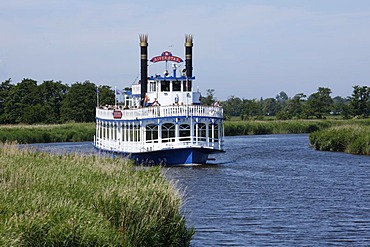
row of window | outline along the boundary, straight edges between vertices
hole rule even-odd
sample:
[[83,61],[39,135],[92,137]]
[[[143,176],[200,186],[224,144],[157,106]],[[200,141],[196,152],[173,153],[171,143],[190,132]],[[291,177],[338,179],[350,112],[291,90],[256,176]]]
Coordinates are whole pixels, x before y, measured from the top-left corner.
[[[156,81],[153,81],[149,82],[149,92],[156,92],[157,90],[157,86],[161,86],[160,87],[158,90],[162,92],[167,92],[171,91],[178,92],[184,91],[182,92],[190,92],[192,87],[192,81],[171,81],[163,80],[165,81],[160,81],[159,85]],[[171,84],[172,86],[172,91],[171,88]]]
[[[166,123],[161,125],[161,136],[162,142],[168,142],[175,141],[176,134],[175,133],[175,125],[172,123]],[[140,125],[134,125],[128,127],[122,134],[122,141],[125,135],[127,141],[140,141]],[[147,142],[148,141],[158,142],[159,136],[158,125],[154,124],[150,124],[146,126],[145,134]],[[199,141],[206,141],[207,133],[207,125],[203,123],[199,123],[195,125],[199,128],[194,128],[194,132],[193,136],[195,137],[197,136]],[[191,135],[191,129],[189,124],[180,124],[179,127],[179,141],[190,141]],[[218,124],[213,125],[209,123],[208,130],[208,138],[219,139],[218,130]],[[101,137],[105,136],[104,126],[100,130],[99,136]],[[112,132],[112,139],[117,140],[117,130]]]
[[[164,123],[161,128],[162,137],[162,142],[174,141],[175,136],[175,125],[171,123]],[[146,140],[149,141],[154,140],[152,141],[158,140],[158,126],[154,124],[146,125]],[[181,124],[179,127],[179,141],[190,141],[191,133],[190,125],[186,124]],[[202,123],[198,123],[198,129],[194,127],[194,135],[192,136],[197,136],[203,140],[207,137],[207,131],[206,124]],[[218,124],[212,125],[210,123],[208,131],[208,137],[218,139]],[[212,136],[212,131],[214,132]],[[213,129],[212,128],[213,125]]]

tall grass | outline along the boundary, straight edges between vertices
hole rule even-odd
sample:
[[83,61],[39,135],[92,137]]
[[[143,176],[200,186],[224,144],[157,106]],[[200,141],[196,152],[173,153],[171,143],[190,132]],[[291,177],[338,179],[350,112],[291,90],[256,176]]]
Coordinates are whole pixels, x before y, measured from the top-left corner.
[[181,195],[178,190],[174,189],[174,184],[165,179],[158,167],[147,168],[143,169],[134,167],[127,160],[106,158],[92,156],[66,155],[55,155],[47,153],[39,153],[17,148],[15,145],[0,144],[0,246],[188,246],[193,233],[192,229],[185,228],[185,220],[180,213],[180,208],[182,204]]
[[248,135],[271,134],[290,134],[309,133],[334,126],[337,126],[355,123],[361,125],[370,125],[370,121],[365,119],[359,120],[287,120],[281,121],[277,120],[271,121],[225,121],[225,136],[242,135]]
[[333,127],[323,130],[311,133],[309,137],[310,142],[313,147],[317,150],[328,151],[336,151],[349,153],[354,154],[370,155],[370,125],[363,125],[354,124],[350,125],[338,126]]
[[247,135],[270,134],[290,134],[305,133],[309,133],[316,130],[330,126],[330,123],[325,121],[320,121],[291,120],[287,121],[227,121],[225,123],[225,135]]
[[23,144],[28,143],[39,143],[62,142],[67,142],[92,141],[95,133],[95,123],[67,123],[69,124],[51,125],[4,125],[0,126],[0,142],[11,142],[16,141]]

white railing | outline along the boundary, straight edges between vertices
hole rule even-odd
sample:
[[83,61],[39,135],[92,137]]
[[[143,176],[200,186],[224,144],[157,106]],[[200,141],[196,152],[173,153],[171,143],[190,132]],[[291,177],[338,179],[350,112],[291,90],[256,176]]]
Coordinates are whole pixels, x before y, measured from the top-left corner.
[[[197,138],[193,138],[193,141],[182,142],[178,141],[174,142],[164,142],[160,143],[151,141],[143,142],[120,142],[112,140],[107,140],[96,138],[95,141],[95,147],[105,150],[112,151],[129,153],[136,152],[146,152],[162,150],[171,149],[192,147],[196,147],[207,148],[215,150],[223,150],[223,140],[218,140],[214,142],[199,141],[197,142],[194,140]],[[166,139],[161,140],[165,141]]]
[[129,109],[121,110],[112,110],[106,109],[96,108],[96,117],[102,119],[110,120],[117,119],[113,117],[113,111],[122,111],[122,120],[131,120],[148,118],[159,117],[165,117],[188,116],[195,116],[212,117],[223,118],[223,108],[221,107],[206,106],[196,105],[190,106],[160,106],[140,108]]

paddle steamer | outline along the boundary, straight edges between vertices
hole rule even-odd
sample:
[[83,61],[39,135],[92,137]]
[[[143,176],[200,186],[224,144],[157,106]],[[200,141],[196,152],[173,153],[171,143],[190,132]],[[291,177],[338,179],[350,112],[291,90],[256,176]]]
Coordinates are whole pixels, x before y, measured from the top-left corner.
[[[201,103],[201,92],[194,90],[195,77],[193,76],[192,57],[193,38],[190,34],[185,36],[185,62],[179,57],[175,56],[169,51],[164,51],[160,56],[156,56],[150,59],[151,63],[166,62],[166,70],[164,74],[148,77],[148,35],[140,35],[141,65],[141,74],[140,81],[132,85],[130,89],[120,92],[124,96],[123,105],[115,105],[113,109],[100,107],[96,108],[96,134],[94,138],[94,146],[99,150],[120,154],[135,160],[139,164],[181,165],[198,164],[206,164],[210,154],[224,152],[224,124],[222,107],[217,105],[208,106]],[[167,69],[167,63],[172,63],[172,70],[170,74]]]

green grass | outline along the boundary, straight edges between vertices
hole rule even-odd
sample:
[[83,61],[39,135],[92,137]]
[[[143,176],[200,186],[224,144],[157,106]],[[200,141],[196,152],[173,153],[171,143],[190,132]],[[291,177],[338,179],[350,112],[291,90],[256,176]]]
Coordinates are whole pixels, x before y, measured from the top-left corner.
[[88,141],[92,141],[95,134],[95,123],[67,123],[69,124],[51,125],[0,125],[0,142],[13,142],[15,141],[22,144],[29,143],[39,143],[62,142],[73,142]]
[[14,145],[0,144],[0,246],[188,246],[194,230],[186,228],[184,219],[179,212],[182,204],[182,196],[173,183],[164,178],[159,167],[146,168],[135,167],[126,160],[105,158],[93,156],[65,155],[57,155],[33,152],[28,150],[19,149]]
[[352,120],[332,120],[285,120],[263,121],[225,121],[225,136],[242,135],[248,135],[271,134],[289,134],[310,133],[319,130],[325,129],[333,126],[337,126],[351,124],[367,125],[370,126],[370,119]]
[[290,134],[305,133],[309,133],[316,130],[330,126],[330,123],[326,121],[291,120],[285,121],[280,121],[277,120],[273,121],[225,121],[225,135],[247,135],[270,134]]
[[326,151],[336,151],[349,153],[353,154],[370,155],[370,125],[350,124],[350,125],[337,126],[311,133],[309,137],[310,142],[313,147],[317,150]]

